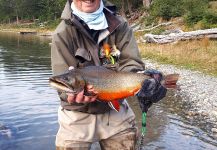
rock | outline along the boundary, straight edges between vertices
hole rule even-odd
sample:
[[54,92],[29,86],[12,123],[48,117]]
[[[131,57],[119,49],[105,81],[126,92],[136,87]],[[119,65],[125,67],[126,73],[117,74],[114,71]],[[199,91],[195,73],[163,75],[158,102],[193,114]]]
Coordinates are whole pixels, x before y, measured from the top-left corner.
[[213,133],[217,135],[217,128],[213,128],[211,129],[212,133]]
[[187,40],[198,39],[202,39],[206,37],[212,39],[217,39],[217,28],[212,28],[214,29],[209,29],[201,30],[186,32],[179,32],[171,33],[166,35],[162,35],[146,34],[144,35],[144,39],[149,43],[156,43],[160,44],[171,43],[176,41]]
[[199,113],[195,111],[190,111],[186,112],[186,115],[190,116],[194,116],[199,115]]
[[[202,73],[198,71],[193,71],[181,68],[178,68],[172,65],[159,64],[151,60],[144,60],[144,64],[145,63],[147,68],[157,69],[165,74],[176,73],[180,74],[180,80],[179,78],[178,83],[180,90],[176,90],[176,96],[180,97],[181,101],[191,105],[191,111],[184,113],[188,116],[193,117],[199,115],[206,118],[209,118],[211,122],[212,122],[216,123],[217,119],[217,91],[216,93],[217,78],[209,75],[205,75]],[[189,110],[187,105],[182,108],[185,110]]]

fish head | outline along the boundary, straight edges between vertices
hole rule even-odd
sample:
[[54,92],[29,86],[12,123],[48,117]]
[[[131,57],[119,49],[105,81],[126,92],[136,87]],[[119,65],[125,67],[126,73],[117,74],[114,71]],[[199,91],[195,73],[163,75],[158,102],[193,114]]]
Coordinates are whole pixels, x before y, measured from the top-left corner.
[[76,94],[83,90],[85,86],[85,81],[81,74],[80,74],[74,69],[62,74],[50,77],[49,80],[50,85],[59,91],[69,93]]

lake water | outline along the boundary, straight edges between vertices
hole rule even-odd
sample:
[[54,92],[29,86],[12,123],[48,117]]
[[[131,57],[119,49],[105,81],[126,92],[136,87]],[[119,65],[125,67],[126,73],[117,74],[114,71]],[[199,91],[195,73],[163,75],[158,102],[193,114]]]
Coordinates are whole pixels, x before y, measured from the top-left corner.
[[[55,150],[55,135],[58,129],[57,114],[57,110],[59,103],[56,91],[49,86],[48,79],[52,74],[50,64],[50,49],[49,45],[50,39],[48,38],[31,35],[21,35],[13,33],[8,33],[0,32],[0,116],[0,150]],[[210,129],[213,127],[213,123],[207,122],[205,118],[190,117],[186,117],[185,113],[187,110],[186,104],[183,104],[179,96],[180,95],[171,90],[165,100],[153,106],[148,113],[147,126],[147,133],[144,140],[144,147],[141,149],[150,150],[190,150],[217,150],[217,139],[210,133]],[[138,125],[140,128],[141,120],[141,112],[135,99],[131,99],[130,103],[134,110],[137,116]],[[99,149],[96,143],[91,149]]]
[[10,150],[14,149],[19,150],[42,150],[55,149],[54,142],[55,138],[55,134],[58,128],[57,119],[57,114],[58,100],[55,91],[50,88],[48,82],[48,78],[51,74],[50,62],[49,39],[39,38],[35,36],[22,35],[10,33],[0,33],[0,106],[0,125],[2,129],[0,132],[0,150]]

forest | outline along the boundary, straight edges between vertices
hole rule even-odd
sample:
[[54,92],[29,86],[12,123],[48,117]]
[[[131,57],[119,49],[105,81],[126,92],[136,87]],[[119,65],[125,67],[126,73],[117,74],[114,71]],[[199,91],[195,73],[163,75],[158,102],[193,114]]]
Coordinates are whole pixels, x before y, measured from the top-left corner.
[[[159,21],[159,19],[168,21],[173,18],[180,17],[184,18],[186,25],[191,26],[199,23],[202,28],[212,28],[217,27],[217,1],[207,0],[160,0],[110,0],[110,2],[116,5],[118,9],[119,14],[124,15],[127,19],[131,19],[135,20],[141,16],[144,18],[140,20],[143,21],[145,25],[149,25],[155,23]],[[62,11],[67,0],[5,0],[0,0],[0,24],[19,24],[27,22],[35,22],[39,23],[44,22],[52,22],[56,21],[58,23]]]

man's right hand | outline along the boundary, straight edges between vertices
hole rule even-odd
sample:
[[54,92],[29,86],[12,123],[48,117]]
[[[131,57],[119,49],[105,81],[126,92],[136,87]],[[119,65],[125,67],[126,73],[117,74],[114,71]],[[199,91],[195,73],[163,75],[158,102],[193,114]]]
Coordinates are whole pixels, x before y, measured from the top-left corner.
[[[88,95],[89,96],[84,95],[84,90],[83,90],[77,94],[66,94],[68,95],[67,99],[68,103],[87,103],[94,102],[96,100],[98,92],[94,90],[93,86],[91,85],[87,85],[86,88],[86,92],[90,94],[90,96]],[[70,66],[69,69],[70,70],[74,69],[74,67],[72,66]]]
[[87,85],[87,90],[86,88],[87,93],[90,93],[91,95],[92,96],[88,96],[84,95],[84,90],[83,90],[77,94],[67,94],[68,96],[67,101],[70,103],[75,103],[73,102],[80,103],[87,103],[94,102],[96,100],[97,96],[97,91],[95,91],[92,85]]

